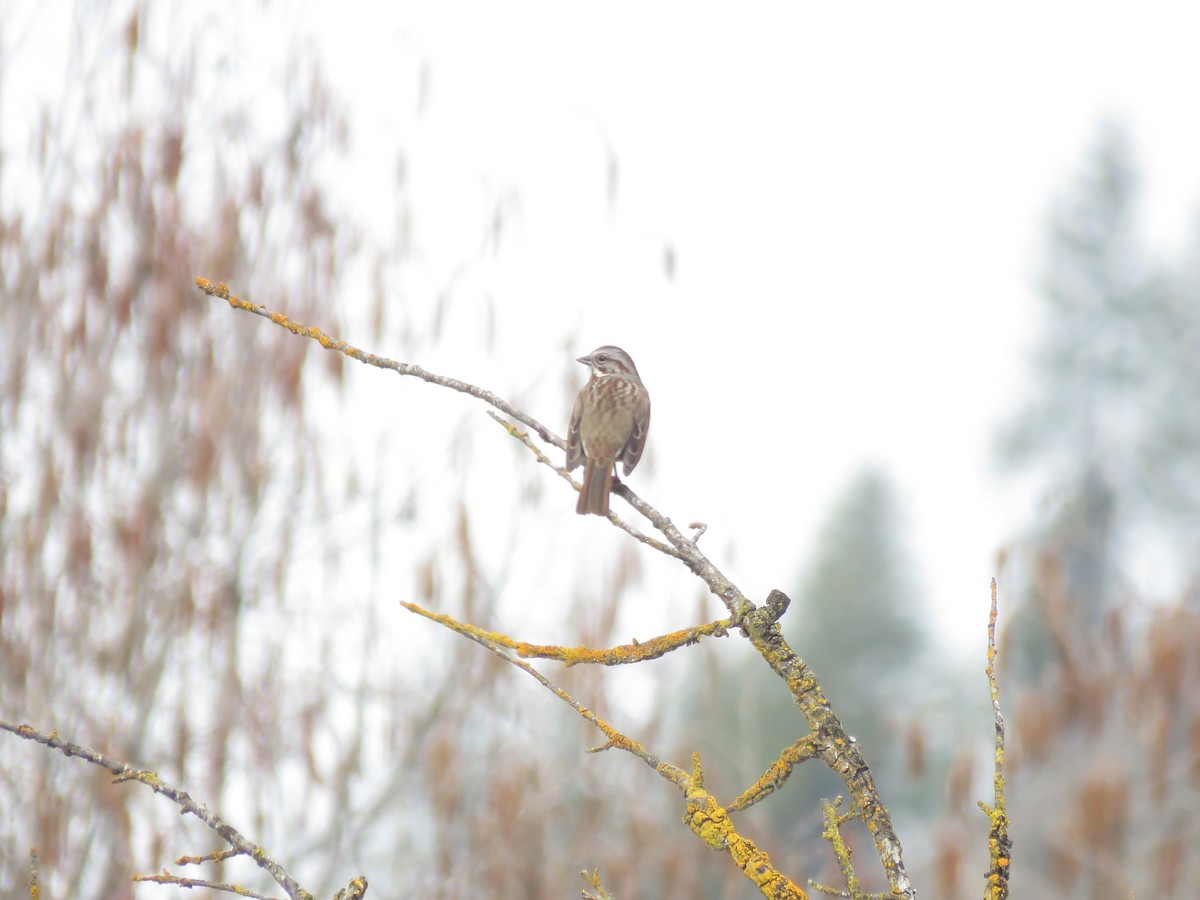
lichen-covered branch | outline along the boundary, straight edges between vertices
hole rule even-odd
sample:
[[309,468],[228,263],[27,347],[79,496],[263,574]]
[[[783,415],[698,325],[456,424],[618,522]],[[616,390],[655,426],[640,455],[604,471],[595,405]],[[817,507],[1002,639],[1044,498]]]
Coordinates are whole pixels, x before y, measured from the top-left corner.
[[731,812],[743,810],[755,804],[783,786],[797,764],[817,756],[818,746],[811,733],[799,739],[784,749],[779,756],[756,782],[734,800],[728,807]]
[[533,418],[490,392],[460,380],[432,373],[416,365],[400,362],[373,354],[331,337],[318,328],[303,325],[280,313],[271,313],[263,306],[254,304],[231,293],[226,284],[198,277],[194,280],[198,288],[209,295],[227,302],[231,307],[263,317],[299,336],[314,340],[326,349],[334,351],[368,365],[394,371],[401,375],[412,376],[436,385],[467,394],[481,400],[535,430],[543,440],[565,450],[565,441]]
[[839,813],[838,809],[844,800],[839,796],[832,801],[822,800],[823,816],[822,837],[830,843],[847,888],[843,890],[833,888],[810,881],[810,886],[816,891],[829,896],[844,897],[850,900],[887,900],[889,895],[881,893],[871,894],[863,893],[860,888],[860,881],[851,861],[852,849],[845,841],[841,833],[841,826],[847,822],[860,817],[859,812],[852,803],[847,813]]
[[489,631],[456,620],[450,616],[425,609],[417,604],[402,601],[401,605],[410,611],[464,634],[474,634],[514,652],[521,658],[535,658],[555,660],[570,666],[581,664],[596,664],[610,666],[634,663],[658,658],[678,647],[699,642],[702,637],[725,636],[731,624],[729,620],[721,620],[655,637],[645,641],[603,649],[533,644],[514,640],[503,633]]
[[[774,900],[804,900],[807,894],[771,865],[768,855],[735,830],[727,812],[704,788],[699,756],[693,754],[693,771],[691,775],[679,767],[660,759],[639,742],[620,732],[528,663],[508,653],[501,642],[494,640],[495,634],[455,620],[451,617],[432,613],[405,602],[405,608],[431,619],[480,644],[505,661],[527,673],[606,735],[607,743],[593,750],[621,749],[639,758],[684,794],[686,808],[684,822],[713,849],[727,852],[738,866],[760,889],[765,896]],[[508,647],[517,643],[505,638]]]
[[805,900],[807,893],[772,866],[766,853],[758,849],[754,842],[740,835],[735,829],[727,811],[704,789],[703,775],[699,754],[693,753],[693,770],[684,787],[686,801],[685,824],[711,848],[727,852],[739,868],[760,890],[764,896],[776,900]]
[[602,885],[598,868],[590,873],[585,870],[581,871],[580,875],[592,890],[582,890],[581,893],[583,900],[616,900]]
[[[578,492],[581,488],[580,484],[574,481],[565,466],[558,466],[542,452],[540,448],[531,440],[528,433],[518,428],[512,423],[488,410],[488,415],[508,431],[511,436],[518,440],[533,453],[537,462],[550,468],[571,485]],[[679,553],[674,548],[643,533],[610,511],[607,517],[611,522],[639,541],[666,555],[679,558]]]
[[610,666],[641,662],[658,658],[679,647],[698,643],[703,637],[726,636],[731,623],[727,618],[686,629],[680,630],[639,642],[603,649],[583,647],[565,647],[517,642],[515,648],[518,655],[524,658],[544,658],[562,662],[569,666],[584,663]]
[[[861,752],[846,733],[813,674],[783,638],[777,622],[789,602],[782,592],[772,591],[764,607],[757,607],[700,551],[694,539],[686,536],[667,518],[622,483],[615,483],[613,490],[641,514],[666,538],[666,545],[641,535],[613,514],[609,519],[642,541],[682,561],[730,611],[732,627],[740,629],[771,668],[785,681],[810,730],[815,754],[840,776],[871,834],[892,895],[912,899],[916,894],[904,867],[901,844]],[[329,337],[319,329],[308,327],[233,295],[225,284],[197,278],[197,287],[237,308],[266,318],[296,334],[313,339],[325,347],[369,365],[391,370],[474,396],[536,432],[546,442],[561,449],[566,443],[535,419],[490,392],[458,380],[429,373],[420,367],[383,358]],[[542,463],[550,466],[574,485],[568,474],[560,470],[518,429],[506,425],[510,433],[522,441]],[[502,654],[500,646],[477,634],[460,632]]]
[[159,874],[149,875],[136,874],[131,877],[134,882],[154,883],[188,889],[201,888],[228,893],[251,900],[272,900],[274,899],[234,884],[220,883],[205,879],[176,876],[165,872]]
[[995,633],[998,610],[997,584],[994,577],[991,581],[991,601],[988,628],[987,666],[986,670],[995,722],[994,767],[994,807],[981,802],[980,807],[989,818],[989,833],[988,842],[990,863],[985,884],[984,900],[1007,900],[1012,841],[1009,832],[1009,822],[1006,811],[1004,763],[1005,759],[1005,725],[999,702],[999,692],[995,669],[995,661],[997,653]]

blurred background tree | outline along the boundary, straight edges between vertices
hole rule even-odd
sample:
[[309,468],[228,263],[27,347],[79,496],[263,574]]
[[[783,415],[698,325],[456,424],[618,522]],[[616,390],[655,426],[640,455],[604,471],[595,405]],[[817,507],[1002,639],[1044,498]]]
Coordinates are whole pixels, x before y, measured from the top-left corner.
[[[1049,224],[1042,292],[1042,335],[1030,363],[1031,398],[1001,436],[1000,457],[1010,466],[1036,470],[1053,487],[1055,512],[1038,542],[1058,544],[1070,593],[1088,604],[1079,624],[1097,623],[1130,590],[1178,590],[1200,574],[1195,549],[1200,533],[1200,422],[1188,413],[1200,399],[1200,366],[1193,348],[1200,331],[1193,252],[1179,261],[1157,258],[1146,250],[1139,228],[1139,181],[1129,135],[1118,124],[1103,125],[1074,188],[1056,204]],[[1150,568],[1157,576],[1147,583],[1141,572]]]
[[[512,199],[504,195],[461,225],[461,257],[439,268],[423,254],[421,218],[408,193],[410,173],[402,145],[396,151],[394,184],[378,186],[375,200],[394,209],[387,234],[369,236],[338,196],[351,138],[344,103],[325,80],[311,44],[250,45],[228,18],[214,41],[209,13],[185,3],[133,3],[79,8],[73,28],[59,28],[50,10],[0,21],[0,78],[28,78],[29,48],[59,52],[72,68],[59,97],[29,93],[7,121],[0,228],[0,713],[159,772],[238,825],[323,896],[363,871],[379,896],[563,896],[578,889],[579,868],[601,864],[609,888],[692,884],[726,864],[714,857],[692,867],[698,847],[683,827],[664,837],[661,823],[679,813],[665,792],[659,804],[634,802],[654,774],[634,772],[628,761],[582,755],[595,737],[582,722],[563,728],[562,709],[510,688],[512,674],[486,655],[430,636],[396,601],[415,598],[465,619],[489,622],[514,578],[534,585],[561,555],[521,542],[541,510],[541,478],[499,429],[482,461],[466,434],[491,428],[484,416],[418,384],[385,388],[286,332],[234,315],[194,289],[195,274],[221,278],[297,318],[405,358],[434,353],[446,333],[475,361],[486,358],[494,313],[485,298],[455,290],[475,255],[498,252]],[[161,802],[49,752],[10,739],[0,742],[0,896],[24,894],[29,848],[37,845],[46,895],[132,898],[132,872],[157,872],[179,855],[209,852],[212,838]],[[621,550],[594,562],[606,570],[554,612],[572,625],[569,642],[613,643],[617,607],[641,580],[636,556]],[[567,410],[575,372],[537,384],[491,384],[518,399]],[[418,116],[430,101],[428,64],[417,54],[393,61]],[[577,670],[560,679],[603,711],[606,673]],[[214,877],[261,887],[260,873],[218,865]],[[382,407],[396,411],[392,428],[374,432]],[[502,509],[506,530],[476,525]],[[48,46],[30,37],[48,27]]]
[[[1139,224],[1139,179],[1129,134],[1111,122],[1102,126],[1075,182],[1054,207],[1047,230],[1040,339],[1031,361],[1028,401],[998,440],[1003,462],[1034,472],[1046,487],[1046,504],[1009,552],[1010,594],[1016,600],[1000,650],[1010,709],[1009,806],[1016,855],[1011,886],[1016,897],[1188,897],[1200,865],[1188,851],[1200,827],[1191,798],[1200,777],[1200,701],[1183,686],[1200,675],[1200,614],[1196,541],[1200,515],[1200,423],[1194,414],[1200,395],[1200,364],[1194,351],[1200,331],[1200,284],[1195,277],[1195,249],[1178,262],[1148,253]],[[961,836],[940,844],[939,896],[961,896],[965,843]]]
[[[519,199],[499,186],[435,248],[413,188],[423,178],[397,136],[392,180],[372,185],[387,229],[373,234],[342,197],[356,135],[311,43],[252,41],[258,30],[178,2],[73,6],[71,25],[6,14],[0,21],[0,82],[6,85],[0,199],[0,712],[159,771],[238,823],[325,895],[362,871],[380,896],[565,896],[583,865],[599,865],[616,895],[754,896],[718,855],[701,853],[654,777],[613,754],[582,756],[595,735],[513,684],[494,661],[399,616],[402,597],[535,639],[600,646],[655,632],[685,584],[647,578],[640,553],[615,534],[566,539],[570,508],[517,447],[479,449],[480,412],[415,383],[386,383],[263,323],[232,315],[191,287],[197,273],[227,280],[242,294],[396,358],[431,360],[507,395],[552,423],[579,384],[569,338],[536,359],[492,356],[502,330],[521,348],[547,310],[499,309],[477,274],[504,246]],[[1042,340],[1030,371],[1029,404],[1002,439],[1002,456],[1045,479],[1051,499],[1009,556],[1025,602],[1003,647],[1014,680],[1012,802],[1023,896],[1179,896],[1195,878],[1191,797],[1200,767],[1200,719],[1187,686],[1196,680],[1197,361],[1200,242],[1178,261],[1150,258],[1138,237],[1136,174],[1126,134],[1108,127],[1052,220],[1047,243]],[[982,675],[966,677],[939,659],[896,492],[882,472],[865,472],[836,502],[784,627],[870,755],[913,857],[929,866],[929,896],[970,896],[978,886],[983,828],[966,690],[986,720]],[[0,837],[0,895],[20,894],[30,845],[39,846],[47,895],[133,897],[128,876],[212,847],[167,806],[34,747],[0,740],[0,810],[18,811]],[[560,680],[684,759],[699,748],[720,796],[733,796],[799,735],[790,700],[732,638],[632,673],[567,670]],[[785,869],[827,875],[828,851],[816,849],[816,799],[839,790],[805,766],[782,793],[744,815]],[[411,44],[375,73],[417,117],[437,104],[430,65]],[[18,63],[45,48],[28,37],[38,27],[70,69],[62,95]],[[597,164],[597,208],[614,207],[618,155],[608,146]],[[679,337],[689,365],[710,338],[697,331]],[[740,382],[715,382],[743,400]]]
[[[125,3],[123,11],[95,8],[62,37],[73,70],[62,95],[43,105],[21,155],[6,155],[0,245],[3,310],[0,363],[0,707],[8,717],[40,724],[172,776],[218,808],[235,808],[244,821],[273,822],[285,785],[263,774],[353,768],[354,736],[328,742],[318,764],[316,730],[331,699],[318,680],[282,683],[289,632],[269,626],[297,615],[290,583],[313,535],[298,528],[336,495],[305,403],[316,382],[339,389],[342,361],[314,358],[298,342],[264,330],[230,329],[217,307],[198,302],[188,274],[202,267],[289,297],[297,312],[340,321],[325,299],[336,293],[358,242],[353,228],[340,223],[317,165],[344,144],[344,124],[311,56],[291,56],[276,101],[282,129],[257,132],[252,115],[197,72],[230,64],[232,48],[196,39],[167,43],[164,29],[179,7]],[[171,811],[65,760],[8,743],[1,750],[0,806],[10,812],[0,843],[0,894],[18,896],[29,846],[39,846],[45,890],[52,896],[131,897],[131,869],[156,871],[179,850],[181,825]],[[3,60],[9,64],[36,23],[5,17]],[[337,564],[338,550],[333,544],[314,569],[327,577]],[[332,647],[313,644],[312,661],[328,663]]]

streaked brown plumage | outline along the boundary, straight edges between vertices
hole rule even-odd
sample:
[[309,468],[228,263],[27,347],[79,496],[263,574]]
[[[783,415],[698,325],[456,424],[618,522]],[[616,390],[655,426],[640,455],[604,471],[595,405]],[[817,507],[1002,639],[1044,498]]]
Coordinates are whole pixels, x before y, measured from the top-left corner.
[[650,416],[650,398],[628,353],[615,346],[604,346],[577,360],[591,368],[591,377],[575,400],[569,425],[566,464],[568,470],[574,470],[581,462],[585,465],[580,494],[576,509],[579,514],[608,515],[615,463],[621,461],[625,475],[630,474],[639,461],[645,445]]

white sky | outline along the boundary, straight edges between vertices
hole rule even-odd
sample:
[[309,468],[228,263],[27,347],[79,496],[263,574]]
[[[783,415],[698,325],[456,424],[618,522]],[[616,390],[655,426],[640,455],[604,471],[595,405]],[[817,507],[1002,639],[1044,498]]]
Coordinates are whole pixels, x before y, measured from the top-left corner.
[[[996,9],[958,3],[742,4],[512,2],[309,3],[239,12],[238,27],[226,27],[220,3],[208,13],[212,37],[241,47],[228,84],[253,95],[280,48],[299,38],[321,49],[327,76],[349,103],[357,159],[341,178],[347,205],[383,228],[395,217],[389,186],[402,149],[430,294],[466,263],[455,287],[468,311],[483,297],[496,305],[496,349],[480,359],[477,334],[460,346],[446,339],[422,365],[504,392],[560,375],[564,359],[613,342],[631,351],[653,396],[654,416],[647,459],[631,479],[634,488],[677,522],[707,521],[706,548],[751,598],[794,587],[818,526],[849,479],[867,462],[883,465],[902,489],[921,578],[951,640],[978,652],[996,550],[1032,518],[1035,493],[989,473],[993,429],[1022,399],[1022,356],[1035,332],[1035,279],[1044,218],[1053,197],[1077,171],[1101,118],[1114,117],[1130,126],[1145,177],[1147,230],[1165,254],[1177,249],[1200,208],[1200,127],[1196,127],[1200,16],[1181,3],[1010,3]],[[52,15],[28,8],[18,17],[28,61],[62,72],[65,45],[42,55],[36,28],[60,29]],[[498,253],[480,258],[480,221],[496,198],[511,198],[513,214]],[[40,80],[2,86],[11,112],[48,86]],[[677,277],[662,277],[663,247],[676,250]],[[563,432],[567,409],[533,411]],[[418,72],[429,73],[426,109],[417,114]],[[616,203],[608,204],[609,155],[618,166]]]
[[[1128,124],[1145,175],[1147,230],[1164,254],[1177,249],[1200,208],[1200,130],[1195,123],[1200,16],[1182,4],[1015,3],[992,9],[955,3],[868,4],[605,4],[440,2],[405,5],[394,13],[343,6],[318,27],[334,81],[367,86],[384,81],[394,101],[382,115],[371,88],[356,91],[361,142],[379,125],[378,165],[387,165],[402,134],[421,228],[430,247],[461,247],[463,225],[492,197],[518,197],[515,224],[494,260],[477,266],[462,289],[492,296],[499,314],[497,352],[480,377],[498,387],[543,373],[570,331],[580,354],[609,341],[631,351],[653,395],[652,465],[632,476],[634,487],[675,520],[709,522],[708,550],[737,548],[725,570],[753,597],[792,585],[830,503],[862,464],[879,462],[900,484],[922,577],[951,640],[978,648],[996,550],[1033,516],[1034,492],[991,474],[990,448],[995,426],[1022,398],[1022,357],[1035,330],[1035,279],[1044,219],[1052,199],[1074,176],[1104,116]],[[427,112],[414,119],[416,55],[429,64]],[[617,200],[610,213],[604,179],[610,150],[619,165]],[[674,283],[660,274],[665,242],[678,254]]]
[[[996,551],[1034,519],[1040,500],[1032,485],[993,475],[990,452],[996,428],[1024,399],[1023,356],[1036,332],[1036,273],[1046,211],[1077,170],[1103,118],[1128,124],[1144,175],[1146,232],[1165,256],[1200,219],[1200,7],[1182,3],[682,3],[465,2],[228,4],[215,0],[202,8],[206,39],[236,48],[229,69],[210,74],[219,90],[272,98],[287,46],[300,39],[321,50],[327,77],[346,100],[355,142],[354,164],[329,175],[357,216],[383,229],[393,223],[396,155],[403,151],[422,262],[406,287],[411,303],[430,301],[458,269],[454,325],[427,357],[408,360],[532,403],[529,411],[563,433],[569,409],[548,406],[567,360],[608,342],[630,350],[654,399],[647,458],[629,480],[636,491],[677,523],[708,522],[702,548],[753,599],[795,588],[830,505],[863,465],[880,464],[899,486],[909,525],[906,541],[952,654],[979,667]],[[528,626],[593,571],[610,569],[628,540],[600,521],[573,515],[574,496],[542,469],[545,497],[562,505],[524,536],[497,499],[473,521],[512,563],[496,582],[531,619],[480,622],[530,641],[576,643],[579,637]],[[82,27],[73,1],[4,5],[6,38],[21,56],[0,89],[0,137],[6,190],[35,191],[12,172],[43,98],[69,120],[70,77],[90,69],[62,36]],[[351,366],[354,425],[330,436],[353,452],[376,445],[363,426],[379,427],[401,444],[431,447],[413,481],[458,475],[441,446],[463,433],[511,468],[511,441],[480,412],[447,428],[431,424],[447,404],[440,392],[398,386],[396,377]],[[421,652],[471,653],[400,610],[395,599],[412,598],[411,560],[425,551],[391,544],[383,561],[410,571],[323,586],[308,619],[289,623],[295,648],[312,647],[357,605],[371,604],[390,659]],[[649,583],[620,623],[641,638],[723,614],[715,600],[695,615],[696,580],[671,562],[641,550]],[[481,222],[496,198],[509,198],[510,224],[497,253],[480,255]],[[481,327],[469,318],[489,302],[496,308],[494,347],[481,356]],[[641,673],[612,672],[608,704]],[[344,528],[346,544],[367,546],[365,521]],[[155,18],[161,53],[177,18]],[[663,248],[676,251],[676,278],[663,278]],[[421,67],[429,73],[426,108],[417,112]],[[607,196],[609,159],[618,165],[615,203]],[[286,312],[282,299],[234,290]],[[435,520],[425,528],[433,541],[450,529]]]

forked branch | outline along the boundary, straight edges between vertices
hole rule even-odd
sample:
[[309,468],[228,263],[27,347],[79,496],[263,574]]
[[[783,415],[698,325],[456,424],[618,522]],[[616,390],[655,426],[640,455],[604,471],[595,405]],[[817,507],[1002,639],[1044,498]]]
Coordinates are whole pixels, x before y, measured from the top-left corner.
[[512,655],[487,632],[444,615],[431,613],[406,602],[405,607],[451,629],[486,648],[503,660],[527,673],[605,735],[607,742],[593,752],[617,748],[637,757],[683,794],[685,801],[684,821],[709,847],[726,852],[749,879],[771,900],[806,900],[806,893],[772,865],[767,854],[735,830],[727,812],[704,787],[702,771],[698,754],[693,754],[691,775],[681,768],[654,755],[641,743],[623,734],[527,662]]
[[[664,536],[666,544],[641,534],[611,513],[608,519],[650,546],[684,563],[730,611],[730,626],[740,629],[767,663],[787,685],[810,730],[811,752],[840,776],[875,841],[876,850],[893,897],[916,897],[904,866],[901,845],[862,754],[844,730],[810,669],[784,640],[777,621],[787,605],[787,597],[774,590],[763,607],[756,606],[699,549],[696,542],[621,482],[612,488]],[[233,295],[225,284],[197,278],[197,286],[206,293],[229,303],[232,307],[259,315],[295,333],[366,364],[390,370],[473,396],[533,430],[543,441],[561,449],[566,443],[540,422],[489,391],[458,380],[431,373],[417,366],[380,357],[330,337],[319,329],[304,325]],[[476,634],[459,631],[520,666],[557,693],[541,675],[480,635],[487,633],[476,628]],[[525,433],[513,426],[505,425],[540,461],[558,470]]]
[[[166,797],[179,806],[182,814],[195,816],[230,845],[230,851],[220,851],[220,857],[246,856],[270,875],[292,900],[313,900],[313,896],[298,884],[283,867],[258,846],[186,792],[163,782],[157,774],[114,759],[87,747],[59,738],[55,732],[44,734],[25,724],[16,725],[0,720],[0,729],[58,751],[68,757],[76,757],[107,770],[114,776],[114,783],[135,781]],[[237,886],[193,879],[186,879],[164,874],[151,876],[134,876],[134,880],[159,882],[185,887],[201,886],[254,898],[260,896]],[[348,889],[361,882],[361,892],[353,896],[362,897],[366,889],[366,879],[357,878]],[[184,858],[181,862],[214,858],[210,853],[209,857]]]

